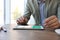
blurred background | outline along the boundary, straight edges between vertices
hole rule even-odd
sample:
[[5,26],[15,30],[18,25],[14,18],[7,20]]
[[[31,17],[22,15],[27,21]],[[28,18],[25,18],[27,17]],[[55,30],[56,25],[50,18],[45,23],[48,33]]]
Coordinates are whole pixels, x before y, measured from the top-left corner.
[[[16,24],[16,22],[17,18],[21,17],[24,13],[24,8],[26,5],[27,0],[0,0],[0,25],[9,24]],[[33,16],[31,16],[31,18],[28,23],[29,24],[35,24],[35,22]],[[32,21],[32,22],[31,23],[31,21]]]
[[[16,22],[17,18],[21,17],[24,13],[24,8],[26,5],[27,0],[0,0],[0,25],[9,24],[16,24]],[[35,22],[33,16],[31,14],[31,17],[28,23],[29,24],[35,24]],[[60,19],[59,15],[60,17],[60,6],[58,9],[58,15],[59,19]]]

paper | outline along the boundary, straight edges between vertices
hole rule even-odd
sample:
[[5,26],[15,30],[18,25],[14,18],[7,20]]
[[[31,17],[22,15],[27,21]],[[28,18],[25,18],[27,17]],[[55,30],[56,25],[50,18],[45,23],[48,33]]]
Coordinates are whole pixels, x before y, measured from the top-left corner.
[[59,36],[60,34],[60,29],[56,29],[55,31]]

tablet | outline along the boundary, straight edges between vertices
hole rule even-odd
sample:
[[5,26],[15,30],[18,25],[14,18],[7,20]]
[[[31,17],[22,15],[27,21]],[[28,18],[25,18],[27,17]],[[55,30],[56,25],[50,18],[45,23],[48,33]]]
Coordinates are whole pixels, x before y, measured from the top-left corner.
[[44,30],[44,27],[42,26],[32,25],[34,26],[24,25],[18,25],[14,27],[13,30]]

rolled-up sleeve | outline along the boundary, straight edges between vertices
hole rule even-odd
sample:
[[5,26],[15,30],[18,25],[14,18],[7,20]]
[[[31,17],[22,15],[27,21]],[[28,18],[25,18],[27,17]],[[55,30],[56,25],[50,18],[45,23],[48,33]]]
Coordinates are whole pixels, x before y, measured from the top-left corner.
[[31,6],[31,2],[30,4],[31,0],[27,0],[26,6],[24,8],[24,15],[23,16],[27,18],[29,20],[32,13]]

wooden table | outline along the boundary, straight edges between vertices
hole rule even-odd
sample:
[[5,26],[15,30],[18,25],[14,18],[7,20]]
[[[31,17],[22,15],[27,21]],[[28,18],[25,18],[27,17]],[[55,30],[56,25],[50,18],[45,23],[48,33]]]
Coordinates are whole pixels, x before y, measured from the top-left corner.
[[11,29],[15,26],[13,25],[6,25],[7,29],[7,32],[5,32],[1,31],[0,34],[0,40],[60,40],[60,36],[55,33],[55,32],[43,30],[15,30]]

